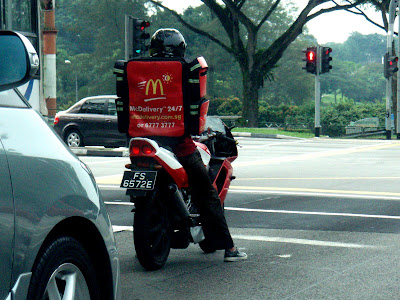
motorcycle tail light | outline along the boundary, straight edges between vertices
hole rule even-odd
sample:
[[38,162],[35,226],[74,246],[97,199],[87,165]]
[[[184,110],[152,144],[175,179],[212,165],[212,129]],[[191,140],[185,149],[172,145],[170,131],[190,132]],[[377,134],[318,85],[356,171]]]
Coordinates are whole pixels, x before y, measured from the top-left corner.
[[130,156],[152,156],[154,155],[156,151],[153,146],[144,141],[135,141],[131,143],[130,148]]
[[136,155],[140,154],[140,148],[137,146],[131,146],[131,155],[134,154],[132,155]]
[[152,146],[148,145],[143,145],[142,150],[141,148],[142,152],[146,155],[149,155],[153,153],[154,152],[154,148]]

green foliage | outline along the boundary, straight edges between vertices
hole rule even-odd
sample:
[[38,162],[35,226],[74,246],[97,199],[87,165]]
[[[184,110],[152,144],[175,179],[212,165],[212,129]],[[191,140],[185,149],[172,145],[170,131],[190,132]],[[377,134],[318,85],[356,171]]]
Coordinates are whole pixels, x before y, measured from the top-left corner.
[[210,101],[209,112],[208,110],[208,115],[214,115],[235,116],[240,116],[241,114],[242,104],[239,98],[230,96],[232,97],[224,98],[215,98]]
[[372,34],[364,35],[358,32],[353,32],[345,42],[341,44],[335,43],[330,43],[329,45],[334,50],[331,55],[333,57],[334,61],[338,60],[343,61],[350,61],[364,65],[368,64],[375,63],[381,64],[382,55],[386,52],[387,39],[385,35],[377,34]]
[[[345,135],[345,128],[351,122],[370,117],[379,117],[381,126],[384,122],[385,103],[374,103],[370,102],[356,103],[353,101],[342,101],[336,104],[332,103],[321,108],[321,119],[322,133],[333,137]],[[260,128],[264,127],[269,123],[275,123],[285,128],[301,128],[304,132],[304,128],[310,131],[314,129],[314,114],[315,107],[314,102],[308,102],[300,106],[282,104],[275,106],[261,100],[259,111],[260,118],[259,125]],[[210,106],[209,115],[240,115],[239,105],[240,103],[237,98],[218,98],[210,101]],[[244,119],[239,121],[244,123]]]
[[306,48],[309,44],[309,42],[304,40],[298,39],[286,50],[283,56],[273,71],[272,76],[273,80],[264,83],[264,87],[261,91],[260,96],[260,107],[262,101],[266,101],[271,105],[278,105],[282,103],[296,105],[300,105],[312,99],[314,92],[314,76],[302,70],[304,63],[302,60],[302,49]]
[[[136,15],[134,16],[145,18],[147,13],[144,0],[72,0],[57,0],[56,5],[56,26],[59,31],[57,38],[57,99],[58,109],[65,109],[75,102],[75,82],[77,78],[79,99],[84,97],[105,94],[115,94],[115,77],[113,70],[115,60],[124,59],[124,24],[125,14]],[[64,60],[69,60],[71,64],[66,64]]]
[[324,93],[331,93],[335,95],[335,100],[339,94],[343,100],[344,97],[352,99],[358,102],[367,101],[373,102],[382,100],[385,94],[385,79],[383,75],[382,56],[386,51],[386,36],[377,34],[363,35],[354,31],[350,36],[343,44],[328,44],[333,50],[331,55],[333,59],[331,63],[333,68],[329,73],[321,75],[321,91]]

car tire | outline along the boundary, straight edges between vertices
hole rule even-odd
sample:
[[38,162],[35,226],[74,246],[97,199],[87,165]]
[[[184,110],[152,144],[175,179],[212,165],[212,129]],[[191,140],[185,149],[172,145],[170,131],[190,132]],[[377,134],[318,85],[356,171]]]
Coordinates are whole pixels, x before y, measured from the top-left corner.
[[94,300],[100,299],[99,290],[100,283],[98,282],[96,272],[93,264],[85,248],[79,241],[72,237],[68,236],[61,236],[48,243],[46,248],[40,252],[40,258],[37,259],[32,271],[32,276],[28,293],[28,299],[36,300],[43,299],[70,299],[67,295],[71,295],[71,299],[89,299]]
[[66,132],[64,140],[65,142],[69,147],[82,147],[84,146],[82,134],[76,129],[71,129]]

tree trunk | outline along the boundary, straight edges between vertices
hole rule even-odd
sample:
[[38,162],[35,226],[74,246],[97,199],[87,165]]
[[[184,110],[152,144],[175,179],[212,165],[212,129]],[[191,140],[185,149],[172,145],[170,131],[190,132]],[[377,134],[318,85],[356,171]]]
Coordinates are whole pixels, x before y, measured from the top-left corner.
[[252,80],[250,76],[243,76],[243,108],[242,117],[245,122],[245,126],[250,127],[259,127],[258,120],[258,115],[259,115],[258,111],[259,89],[257,81]]

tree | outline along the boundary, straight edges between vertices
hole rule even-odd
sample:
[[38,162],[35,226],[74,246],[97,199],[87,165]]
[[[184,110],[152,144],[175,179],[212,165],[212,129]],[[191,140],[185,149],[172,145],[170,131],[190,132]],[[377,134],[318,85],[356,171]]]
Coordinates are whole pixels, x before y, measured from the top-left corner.
[[[113,72],[114,62],[120,59],[124,59],[124,19],[126,14],[134,15],[140,18],[147,18],[147,9],[144,4],[145,0],[57,0],[56,4],[56,26],[59,30],[57,42],[57,98],[58,106],[63,110],[75,102],[75,79],[77,79],[79,98],[95,95],[115,93],[115,76]],[[64,60],[69,60],[73,64],[66,65]]]
[[332,54],[335,62],[338,58],[343,61],[351,61],[365,65],[371,63],[375,63],[382,64],[382,57],[386,50],[387,39],[385,35],[377,34],[372,34],[364,35],[357,32],[353,32],[343,44],[333,44],[329,46],[335,51]]
[[[245,14],[252,9],[251,1],[241,0],[222,0],[223,4],[216,0],[201,0],[218,19],[223,28],[225,35],[221,37],[213,35],[207,31],[188,23],[181,15],[154,0],[148,0],[152,3],[170,12],[183,24],[193,31],[206,37],[214,42],[227,51],[238,62],[242,76],[243,94],[243,118],[248,121],[248,125],[252,127],[258,126],[258,111],[259,91],[266,78],[271,78],[273,69],[288,47],[302,32],[304,27],[307,22],[324,13],[344,9],[349,9],[367,1],[365,0],[342,1],[342,5],[332,0],[309,0],[307,4],[300,12],[295,20],[273,41],[265,47],[258,46],[262,37],[260,33],[263,27],[275,17],[277,12],[281,11],[280,0],[262,0],[263,10],[257,10],[258,14]],[[331,4],[331,7],[318,9],[323,4]]]

